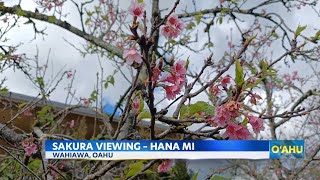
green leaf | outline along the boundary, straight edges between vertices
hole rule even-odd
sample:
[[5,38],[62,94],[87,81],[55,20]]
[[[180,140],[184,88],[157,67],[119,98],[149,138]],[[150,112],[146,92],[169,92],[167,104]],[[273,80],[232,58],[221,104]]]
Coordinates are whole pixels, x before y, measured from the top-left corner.
[[211,42],[207,42],[205,45],[209,48],[215,47],[213,46],[215,45]]
[[104,85],[105,89],[107,89],[109,85],[109,83],[113,85],[114,87],[115,81],[115,80],[113,76],[114,75],[109,75],[106,80]]
[[106,82],[104,84],[104,88],[107,89],[108,88],[108,84],[110,83]]
[[115,82],[115,80],[113,76],[110,76],[109,83],[111,83],[113,86]]
[[246,40],[245,45],[249,45],[256,37],[258,35],[255,35]]
[[92,101],[95,101],[97,98],[98,93],[95,89],[91,94],[89,99]]
[[198,174],[198,172],[196,173],[192,176],[191,180],[197,180]]
[[245,118],[242,123],[242,125],[247,126],[248,122],[249,122],[248,118]]
[[237,5],[239,1],[240,0],[231,0],[231,2]]
[[223,22],[223,17],[221,15],[218,20],[219,20],[219,24],[222,24]]
[[190,56],[188,56],[188,57],[185,64],[185,69],[188,69],[190,62]]
[[29,103],[22,103],[18,105],[18,108],[21,109],[27,105]]
[[90,21],[90,18],[87,18],[85,21],[85,25],[88,25]]
[[247,83],[244,88],[245,89],[252,88],[256,87],[262,82],[263,78],[260,78],[256,79],[257,80],[253,83]]
[[189,107],[185,105],[183,105],[180,111],[180,114],[181,118],[186,118],[196,114],[196,113],[203,112],[204,112],[209,115],[214,115],[215,111],[214,107],[205,102],[201,101],[199,101],[194,104],[191,104]]
[[126,175],[126,178],[128,178],[132,176],[133,176],[138,173],[143,169],[144,165],[143,162],[145,161],[139,161],[135,163],[134,163],[129,166],[129,171]]
[[143,111],[144,109],[144,103],[143,98],[140,94],[140,99],[139,97],[140,101],[139,112],[138,110],[139,113]]
[[21,9],[18,9],[16,12],[17,15],[20,16],[25,16],[26,14],[26,12]]
[[264,60],[261,61],[262,72],[264,75],[267,74],[268,68],[267,62]]
[[258,73],[257,72],[256,68],[252,65],[254,64],[249,63],[245,63],[245,65],[249,68],[251,73],[254,74]]
[[39,170],[41,164],[41,160],[39,159],[35,159],[35,160],[28,164],[28,167],[32,170]]
[[271,35],[272,37],[279,38],[279,35],[277,33],[273,32]]
[[238,59],[236,59],[235,64],[236,65],[235,72],[236,76],[235,81],[237,86],[240,87],[241,87],[244,81],[243,70],[243,69]]
[[180,116],[181,118],[185,118],[189,116],[189,107],[185,105],[182,105],[181,109],[180,110]]
[[190,22],[186,27],[186,30],[191,30],[197,25],[193,22]]
[[295,37],[298,37],[301,33],[301,32],[305,30],[307,26],[298,26],[298,27],[295,32]]
[[138,0],[138,3],[143,3],[145,1],[143,0]]
[[91,17],[94,13],[90,11],[87,11],[86,9],[87,16]]
[[51,111],[52,108],[51,107],[47,105],[48,106],[43,106],[41,110],[37,112],[37,116],[40,121],[41,122],[45,123],[48,122],[53,123],[54,117],[53,113]]
[[139,121],[143,119],[146,119],[151,118],[151,114],[148,110],[144,110],[140,113],[139,114],[137,118],[138,122]]
[[217,175],[213,176],[209,179],[212,180],[231,180],[231,178],[227,178],[220,176]]
[[316,32],[318,33],[315,34],[315,36],[311,37],[311,41],[315,42],[320,39],[320,30]]
[[49,16],[48,19],[49,24],[50,23],[54,23],[56,21],[56,17],[54,16]]
[[9,92],[8,88],[4,87],[2,88],[0,88],[0,93],[3,94],[7,94]]
[[41,77],[37,77],[36,82],[37,84],[38,82],[39,86],[44,86],[44,79]]
[[197,24],[200,24],[202,16],[199,14],[198,14],[194,16],[195,19]]
[[155,173],[155,172],[149,169],[144,172],[147,174],[151,174]]

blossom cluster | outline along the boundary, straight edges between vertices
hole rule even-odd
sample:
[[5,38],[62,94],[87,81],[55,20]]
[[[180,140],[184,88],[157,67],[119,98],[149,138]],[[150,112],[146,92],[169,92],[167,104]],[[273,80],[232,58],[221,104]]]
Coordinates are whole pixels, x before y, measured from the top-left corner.
[[27,139],[26,139],[23,141],[21,143],[24,149],[25,153],[27,156],[31,156],[31,155],[36,153],[38,149],[36,144],[32,141],[34,141],[34,138],[32,137]]
[[163,161],[158,167],[158,172],[163,172],[161,173],[165,172],[168,172],[172,167],[174,163],[174,160],[170,159],[166,159],[168,160],[163,160]]
[[173,67],[171,67],[171,71],[169,75],[160,82],[163,82],[167,84],[164,87],[164,88],[166,92],[166,96],[168,100],[172,100],[175,99],[176,95],[180,94],[181,91],[186,81],[186,72],[185,61],[184,61],[181,60],[176,63],[175,63]]
[[293,81],[298,81],[302,79],[300,78],[297,71],[293,71],[291,75],[289,74],[288,73],[283,75],[283,80],[284,78],[285,83],[290,85],[293,84]]
[[[162,64],[160,61],[158,65],[152,66],[152,75],[151,80],[155,86],[161,83],[160,87],[163,87],[166,93],[167,100],[171,100],[175,99],[176,95],[180,94],[181,91],[186,81],[186,72],[185,61],[179,60],[168,70],[170,74],[163,79],[159,81],[162,71]],[[182,21],[176,15],[172,15],[167,18],[166,23],[162,29],[162,33],[165,37],[170,38],[174,38],[178,37],[183,29],[184,25]],[[141,64],[143,61],[143,57],[139,51],[138,51],[134,45],[128,50],[124,50],[123,57],[126,61],[126,63],[130,65],[137,64]],[[130,14],[134,17],[134,25],[137,19],[137,18],[142,16],[144,12],[145,4],[139,2],[135,0],[131,2],[129,10]],[[132,105],[135,111],[139,106],[138,100],[134,100]]]
[[141,101],[139,96],[135,97],[132,103],[132,107],[135,112],[138,112],[140,108],[140,101]]
[[142,56],[136,49],[137,48],[133,47],[129,50],[125,50],[123,56],[124,59],[126,59],[127,64],[131,65],[135,62],[139,64],[143,61]]
[[131,5],[129,11],[132,16],[137,17],[141,17],[143,15],[144,11],[145,4],[144,3],[140,3],[135,0],[131,2]]
[[[232,83],[231,82],[231,76],[229,75],[227,75],[220,80],[220,86],[224,88],[227,88],[228,84]],[[216,96],[217,96],[220,91],[219,86],[219,85],[212,85],[209,87],[209,91],[211,95]]]
[[208,119],[208,121],[211,125],[216,126],[223,127],[229,123],[230,123],[231,120],[239,116],[239,113],[241,105],[239,102],[233,101],[231,101],[227,103],[217,107],[215,116],[212,117]]
[[50,11],[53,9],[51,8],[60,7],[61,7],[65,1],[66,0],[41,0],[37,1],[38,3],[39,4],[44,7],[44,8],[49,10]]
[[166,24],[162,29],[162,33],[165,37],[173,39],[173,38],[177,38],[181,33],[184,27],[184,23],[175,15],[171,15],[168,19]]
[[[248,127],[245,122],[239,123],[234,119],[240,116],[241,103],[234,101],[230,101],[227,103],[217,107],[215,115],[210,117],[207,119],[208,123],[214,126],[222,127],[226,127],[226,130],[223,136],[230,139],[251,139],[252,137],[251,133],[249,132]],[[254,132],[257,134],[261,131],[264,130],[263,121],[261,118],[250,115],[245,115],[246,119],[247,117],[248,122],[252,127]]]

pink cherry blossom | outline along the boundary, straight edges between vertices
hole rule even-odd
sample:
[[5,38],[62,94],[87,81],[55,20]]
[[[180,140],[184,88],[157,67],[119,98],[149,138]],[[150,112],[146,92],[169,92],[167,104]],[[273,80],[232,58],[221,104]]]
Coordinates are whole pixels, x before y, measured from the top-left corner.
[[129,10],[130,14],[134,16],[139,17],[143,15],[144,11],[145,4],[144,3],[140,3],[135,0],[133,0],[131,3],[130,9]]
[[153,68],[152,81],[154,82],[158,81],[161,74],[161,70],[156,66]]
[[66,72],[67,76],[67,79],[70,79],[73,75],[73,74],[71,70]]
[[283,77],[283,78],[286,82],[290,84],[291,82],[292,84],[291,77],[289,74],[284,74]]
[[82,98],[84,99],[80,99],[83,101],[84,105],[89,105],[91,102],[91,100],[87,98]]
[[3,18],[2,21],[5,23],[7,23],[9,18],[7,16]]
[[292,78],[290,78],[294,81],[295,80],[299,80],[300,78],[298,74],[298,71],[293,71],[292,74]]
[[33,143],[28,146],[24,147],[25,152],[27,156],[31,156],[31,155],[36,153],[37,151],[37,145]]
[[61,7],[65,1],[63,0],[37,0],[36,3],[37,3],[43,7],[49,10],[49,11],[53,9],[51,8],[60,7]]
[[252,139],[252,136],[246,126],[240,124],[230,123],[227,127],[225,133],[222,135],[225,137],[229,137],[230,140],[237,140],[237,139],[241,140]]
[[171,39],[176,38],[180,35],[180,31],[179,31],[172,26],[170,25],[165,25],[162,29],[161,31],[164,36]]
[[224,105],[227,110],[229,113],[231,117],[231,118],[235,118],[239,116],[240,109],[241,107],[241,103],[240,103],[236,101],[230,101]]
[[261,100],[262,98],[257,94],[252,94],[250,98],[250,102],[255,105],[257,104],[257,100]]
[[28,117],[32,117],[33,115],[33,114],[30,108],[26,110],[23,112],[23,113],[24,116]]
[[175,99],[176,95],[180,94],[181,90],[182,89],[178,86],[174,85],[170,86],[165,86],[164,88],[166,92],[166,96],[168,100],[172,100]]
[[181,61],[179,61],[173,66],[174,70],[176,76],[182,77],[186,75],[185,61],[179,60]]
[[175,74],[171,74],[169,75],[165,78],[162,80],[162,81],[171,83],[177,85],[177,86],[182,85],[183,85],[186,79],[185,80],[185,76],[178,76]]
[[173,15],[169,17],[168,20],[168,24],[173,25],[171,26],[175,26],[178,21],[180,21],[178,17],[179,16]]
[[138,97],[136,97],[133,102],[132,105],[134,111],[137,112],[139,111],[140,105],[140,98]]
[[227,87],[227,85],[231,82],[230,79],[231,77],[228,75],[226,76],[223,78],[222,78],[221,82],[221,86],[226,87]]
[[247,116],[248,119],[250,124],[251,124],[252,127],[254,132],[257,134],[261,131],[265,130],[264,129],[263,121],[262,119],[258,117],[252,116],[248,115],[250,116]]
[[166,24],[161,30],[163,35],[168,38],[175,38],[179,36],[184,27],[184,23],[175,15],[171,15],[168,19]]
[[135,62],[140,64],[143,61],[142,58],[141,54],[134,48],[136,47],[133,47],[129,50],[124,50],[123,58],[127,60],[125,61],[130,65],[134,64],[132,63]]
[[165,78],[160,82],[163,82],[167,84],[164,87],[164,88],[166,92],[167,99],[171,100],[175,98],[176,96],[176,95],[180,94],[181,91],[186,81],[186,74],[185,61],[177,61],[179,62],[175,63],[173,67],[171,67],[171,73]]
[[27,156],[31,156],[31,155],[36,153],[37,151],[37,146],[34,142],[33,144],[34,138],[32,137],[27,139],[26,139],[23,141],[21,143],[24,149],[25,153]]
[[172,167],[174,163],[174,160],[168,159],[169,160],[164,160],[158,167],[158,172],[168,172]]
[[212,120],[213,120],[213,123],[218,125],[219,127],[223,127],[231,120],[231,116],[229,111],[226,109],[224,105],[220,106],[216,108],[216,113]]
[[220,91],[221,90],[217,87],[219,86],[210,86],[209,91],[212,95],[216,96]]
[[75,124],[75,120],[70,120],[72,121],[68,122],[64,125],[61,126],[65,127],[70,127],[71,129],[74,128]]
[[182,20],[179,19],[177,15],[172,15],[168,18],[168,22],[167,25],[170,25],[176,28],[176,30],[181,31],[182,31],[184,27],[184,22],[183,24]]

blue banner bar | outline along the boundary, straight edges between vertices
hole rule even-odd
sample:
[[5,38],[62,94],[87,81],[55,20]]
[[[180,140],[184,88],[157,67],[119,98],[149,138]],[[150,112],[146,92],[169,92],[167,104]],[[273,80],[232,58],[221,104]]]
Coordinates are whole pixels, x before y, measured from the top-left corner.
[[[169,158],[184,158],[195,159],[199,158],[201,159],[224,158],[228,159],[232,157],[234,158],[263,159],[277,159],[283,156],[292,156],[296,158],[304,158],[304,140],[162,140],[158,141],[154,140],[120,140],[116,141],[108,140],[47,140],[45,143],[46,157],[51,158],[73,158],[77,159],[79,155],[83,152],[87,155],[87,159],[92,157],[99,159],[98,155],[107,153],[114,154],[114,159],[122,159],[147,158],[147,159],[166,158],[173,156]],[[162,155],[166,152],[166,156]]]
[[220,141],[212,140],[192,140],[194,141],[186,140],[163,140],[159,141],[153,140],[120,140],[116,141],[106,140],[46,140],[46,151],[269,151],[269,140],[218,140]]

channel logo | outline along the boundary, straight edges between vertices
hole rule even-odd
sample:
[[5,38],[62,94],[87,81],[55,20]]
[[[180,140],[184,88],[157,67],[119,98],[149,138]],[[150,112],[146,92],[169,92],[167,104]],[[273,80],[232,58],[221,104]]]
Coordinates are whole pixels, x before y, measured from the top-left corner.
[[289,157],[291,156],[297,158],[303,158],[304,156],[304,140],[274,140],[270,141],[270,159],[278,159],[281,157],[285,156]]

